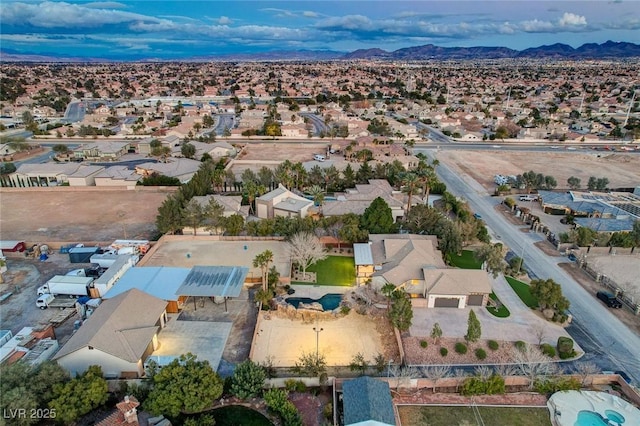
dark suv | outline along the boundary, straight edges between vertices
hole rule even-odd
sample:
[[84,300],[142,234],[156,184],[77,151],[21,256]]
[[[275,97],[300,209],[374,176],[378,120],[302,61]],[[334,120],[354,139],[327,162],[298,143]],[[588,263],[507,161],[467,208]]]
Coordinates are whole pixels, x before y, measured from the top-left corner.
[[604,291],[598,291],[597,294],[597,298],[604,302],[608,307],[613,308],[620,308],[622,307],[622,303],[612,294]]

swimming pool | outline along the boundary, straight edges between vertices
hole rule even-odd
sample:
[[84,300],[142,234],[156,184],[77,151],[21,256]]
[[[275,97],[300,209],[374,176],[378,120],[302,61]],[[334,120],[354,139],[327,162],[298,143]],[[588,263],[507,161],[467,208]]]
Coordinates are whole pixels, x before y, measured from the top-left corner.
[[302,297],[290,297],[285,299],[287,303],[292,305],[297,309],[299,305],[301,303],[309,304],[307,303],[319,302],[322,306],[325,311],[330,311],[338,308],[342,299],[342,294],[328,293],[323,296],[319,299],[306,298]]

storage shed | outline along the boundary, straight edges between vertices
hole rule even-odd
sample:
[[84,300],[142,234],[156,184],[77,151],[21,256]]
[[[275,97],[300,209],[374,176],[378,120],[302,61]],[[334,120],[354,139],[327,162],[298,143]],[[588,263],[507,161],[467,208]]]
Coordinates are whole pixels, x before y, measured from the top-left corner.
[[26,248],[26,245],[24,241],[0,241],[0,251],[5,252],[24,252]]

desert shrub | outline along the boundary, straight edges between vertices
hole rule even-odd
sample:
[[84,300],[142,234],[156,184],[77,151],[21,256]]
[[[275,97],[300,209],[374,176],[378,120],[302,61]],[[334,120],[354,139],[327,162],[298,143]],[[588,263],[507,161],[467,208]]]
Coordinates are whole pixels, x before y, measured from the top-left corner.
[[555,348],[552,345],[545,343],[540,346],[541,351],[546,355],[551,358],[553,358],[556,356],[556,352]]
[[524,351],[526,347],[526,343],[523,341],[516,341],[515,344],[514,344],[517,349],[521,351]]
[[448,349],[444,347],[441,347],[440,349],[440,353],[442,357],[446,357],[448,354]]
[[457,342],[455,345],[455,349],[456,353],[461,354],[466,354],[468,349],[466,344],[465,344],[461,342]]
[[558,356],[562,359],[566,359],[574,357],[577,354],[573,348],[574,343],[572,339],[568,337],[560,336],[557,341],[557,348]]
[[345,315],[349,314],[351,308],[349,306],[343,305],[340,308],[340,310],[341,314]]
[[428,346],[428,342],[425,340],[421,340],[420,342],[420,346],[423,348],[427,348]]
[[487,355],[486,351],[485,350],[481,348],[477,348],[475,351],[475,353],[476,357],[480,360],[482,360],[486,359]]
[[333,406],[331,402],[330,402],[326,404],[323,409],[323,414],[325,418],[329,420],[333,420]]
[[489,349],[490,349],[493,351],[499,349],[499,344],[497,341],[493,340],[489,340],[487,344]]

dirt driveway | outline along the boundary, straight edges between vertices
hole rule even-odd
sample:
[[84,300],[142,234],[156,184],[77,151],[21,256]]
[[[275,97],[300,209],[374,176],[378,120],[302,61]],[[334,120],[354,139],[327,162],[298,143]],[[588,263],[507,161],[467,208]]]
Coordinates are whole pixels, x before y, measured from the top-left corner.
[[22,240],[30,242],[65,242],[110,241],[117,239],[152,239],[156,232],[155,222],[158,209],[168,194],[176,189],[112,190],[102,190],[98,188],[82,188],[77,190],[65,187],[53,188],[22,188],[18,190],[0,190],[0,239],[5,240]]

